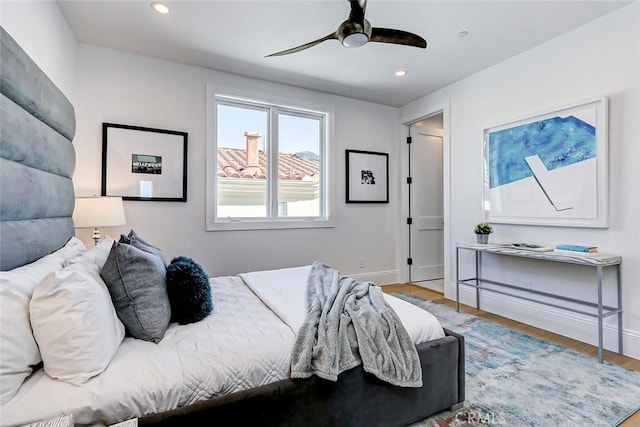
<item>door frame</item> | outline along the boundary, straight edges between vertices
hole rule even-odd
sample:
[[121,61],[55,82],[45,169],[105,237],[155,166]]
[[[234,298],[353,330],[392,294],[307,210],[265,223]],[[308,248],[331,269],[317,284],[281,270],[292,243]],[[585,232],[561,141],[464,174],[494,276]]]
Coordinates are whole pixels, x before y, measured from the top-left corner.
[[450,157],[451,153],[450,142],[450,113],[449,100],[418,112],[414,111],[406,116],[401,116],[401,142],[402,146],[400,150],[400,179],[401,185],[399,209],[400,217],[398,224],[399,247],[397,264],[400,282],[404,283],[408,281],[409,269],[407,262],[409,255],[409,233],[406,223],[409,213],[409,190],[406,181],[408,174],[408,145],[405,140],[409,135],[410,126],[419,121],[440,113],[443,115],[443,218],[444,224],[443,233],[444,255],[444,285],[445,297],[453,299],[455,286],[451,284],[452,273],[451,269],[453,257],[451,238],[451,197],[450,184],[451,162]]

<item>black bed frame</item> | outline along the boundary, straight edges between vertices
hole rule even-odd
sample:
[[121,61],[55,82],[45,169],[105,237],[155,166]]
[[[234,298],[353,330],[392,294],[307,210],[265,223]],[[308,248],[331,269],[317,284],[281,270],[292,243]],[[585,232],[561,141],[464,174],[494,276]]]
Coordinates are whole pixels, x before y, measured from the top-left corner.
[[405,388],[393,386],[379,380],[358,367],[341,374],[337,382],[326,381],[315,376],[304,380],[287,379],[253,389],[197,403],[166,412],[147,416],[139,419],[139,425],[172,426],[246,425],[259,426],[405,426],[447,409],[456,409],[462,406],[465,398],[465,353],[464,338],[460,335],[445,329],[446,337],[417,345],[423,372],[423,388]]

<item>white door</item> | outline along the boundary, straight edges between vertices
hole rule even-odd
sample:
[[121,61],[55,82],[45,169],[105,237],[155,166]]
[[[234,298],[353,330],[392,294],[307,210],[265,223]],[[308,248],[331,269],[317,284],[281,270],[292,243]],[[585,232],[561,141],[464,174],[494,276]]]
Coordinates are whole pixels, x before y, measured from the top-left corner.
[[419,282],[444,278],[443,203],[443,145],[442,130],[436,129],[427,129],[413,125],[411,129],[412,142],[410,146],[410,165],[412,182],[409,186],[410,190],[410,214],[412,221],[410,228],[410,282]]

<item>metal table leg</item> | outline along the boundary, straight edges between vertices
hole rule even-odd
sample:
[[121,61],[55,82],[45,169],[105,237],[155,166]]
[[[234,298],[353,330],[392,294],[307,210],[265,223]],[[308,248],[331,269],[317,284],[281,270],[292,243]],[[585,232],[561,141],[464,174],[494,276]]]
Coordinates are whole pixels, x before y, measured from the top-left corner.
[[481,256],[481,252],[479,251],[475,251],[475,272],[476,294],[476,308],[479,309],[480,307],[480,296],[479,292],[480,286],[480,274]]
[[460,248],[456,247],[456,311],[459,312],[459,284],[459,249]]
[[603,364],[603,313],[602,290],[602,279],[603,275],[602,266],[597,266],[597,272],[598,312],[598,361]]
[[621,271],[620,264],[616,265],[617,282],[617,286],[618,306],[617,307],[619,311],[617,315],[618,317],[618,353],[623,355],[623,340],[622,317],[622,298]]

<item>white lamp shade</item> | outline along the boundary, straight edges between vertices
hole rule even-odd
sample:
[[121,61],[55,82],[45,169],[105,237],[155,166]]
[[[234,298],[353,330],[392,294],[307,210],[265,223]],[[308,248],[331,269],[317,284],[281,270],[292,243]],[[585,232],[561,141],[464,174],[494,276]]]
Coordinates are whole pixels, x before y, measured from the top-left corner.
[[81,197],[75,199],[75,206],[73,214],[73,220],[76,228],[113,227],[127,224],[126,223],[122,197]]

